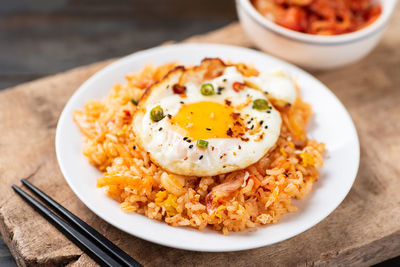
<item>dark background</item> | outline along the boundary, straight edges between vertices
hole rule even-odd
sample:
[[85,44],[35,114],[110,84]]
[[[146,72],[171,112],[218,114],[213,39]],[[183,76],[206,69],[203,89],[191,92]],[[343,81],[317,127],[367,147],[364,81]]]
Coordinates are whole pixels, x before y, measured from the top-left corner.
[[203,33],[222,26],[236,19],[234,0],[118,0],[1,0],[0,5],[0,89],[79,66],[105,59],[122,56],[144,48],[148,48],[169,40],[174,40],[178,41],[195,34]]
[[[105,59],[127,55],[135,51],[151,47],[170,40],[180,41],[195,34],[200,34],[218,28],[236,20],[236,14],[234,0],[83,0],[1,0],[0,5],[0,90],[28,81]],[[0,266],[17,266],[0,236]],[[400,257],[382,264],[387,265],[400,264]]]

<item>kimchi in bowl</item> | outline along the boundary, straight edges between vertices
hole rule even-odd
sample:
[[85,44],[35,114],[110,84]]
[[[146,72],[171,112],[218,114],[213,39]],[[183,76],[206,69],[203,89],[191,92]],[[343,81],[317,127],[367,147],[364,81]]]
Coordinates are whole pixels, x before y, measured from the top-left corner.
[[264,17],[252,4],[250,0],[236,0],[237,10],[241,25],[249,37],[260,49],[271,54],[292,62],[303,67],[311,69],[331,69],[352,63],[366,56],[377,44],[380,40],[397,2],[396,0],[373,1],[381,5],[381,13],[373,22],[358,30],[353,32],[335,35],[318,35],[299,32],[279,25],[273,21]]

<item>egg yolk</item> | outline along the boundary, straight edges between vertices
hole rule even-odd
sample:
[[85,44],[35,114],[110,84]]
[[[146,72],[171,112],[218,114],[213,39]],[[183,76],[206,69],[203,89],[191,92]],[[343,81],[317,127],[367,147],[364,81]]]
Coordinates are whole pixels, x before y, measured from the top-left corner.
[[205,101],[189,104],[183,104],[177,114],[171,119],[171,123],[178,126],[182,129],[186,137],[188,137],[193,140],[215,138],[232,138],[240,136],[244,132],[244,128],[240,118],[234,113],[233,109],[229,106],[214,102]]

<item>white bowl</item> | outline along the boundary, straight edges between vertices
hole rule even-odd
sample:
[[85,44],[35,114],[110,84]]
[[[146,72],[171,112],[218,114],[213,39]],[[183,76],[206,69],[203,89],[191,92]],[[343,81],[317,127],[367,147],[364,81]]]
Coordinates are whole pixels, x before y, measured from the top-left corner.
[[258,48],[264,51],[304,67],[312,69],[329,69],[339,67],[357,61],[369,53],[376,45],[380,39],[386,27],[388,21],[395,7],[397,0],[380,0],[382,7],[382,14],[375,22],[361,30],[354,32],[340,35],[330,36],[321,36],[297,32],[278,25],[262,16],[253,6],[249,0],[236,0],[237,11],[242,27]]

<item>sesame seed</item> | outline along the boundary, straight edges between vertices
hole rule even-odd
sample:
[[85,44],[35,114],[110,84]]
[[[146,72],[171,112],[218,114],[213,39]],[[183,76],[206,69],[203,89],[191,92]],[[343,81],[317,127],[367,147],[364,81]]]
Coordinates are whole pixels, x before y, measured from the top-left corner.
[[136,148],[135,144],[133,147],[133,150],[137,149]]
[[269,94],[269,92],[268,91],[264,91],[265,94]]
[[183,139],[184,141],[188,139],[188,137],[184,137]]
[[203,156],[202,154],[199,158],[200,161],[203,157]]
[[266,113],[271,113],[271,110],[267,110]]
[[193,148],[193,144],[192,143],[189,147],[191,150]]
[[223,82],[226,82],[228,80],[225,78],[224,77]]
[[163,128],[161,127],[160,126],[159,131],[162,131]]
[[186,142],[191,143],[191,140],[189,139],[187,139]]
[[253,121],[254,119],[255,118],[251,118],[250,121]]
[[254,125],[252,125],[250,129],[253,130],[254,129]]
[[211,131],[211,129],[210,128],[206,128],[207,131]]
[[182,101],[179,102],[182,104],[184,104],[184,102]]
[[267,125],[263,128],[268,129],[268,125]]
[[260,125],[261,127],[264,122],[262,119],[260,122]]

